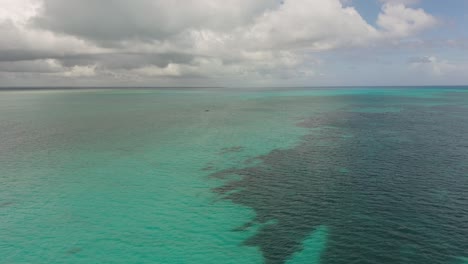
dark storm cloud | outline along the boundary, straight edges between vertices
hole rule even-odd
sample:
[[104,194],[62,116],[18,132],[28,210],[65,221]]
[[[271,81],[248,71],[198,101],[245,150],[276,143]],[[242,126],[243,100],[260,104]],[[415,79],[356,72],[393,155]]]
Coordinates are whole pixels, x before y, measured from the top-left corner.
[[1,50],[0,55],[0,62],[9,61],[28,61],[41,59],[56,58],[61,57],[56,53],[55,53],[48,51],[35,50],[17,49],[8,49],[4,50]]
[[4,62],[0,62],[0,72],[15,73],[56,73],[61,72],[62,68],[61,68],[60,64],[54,63],[53,61],[45,60],[36,60],[32,61],[24,61]]
[[112,41],[137,38],[142,39],[148,38],[149,39],[172,34],[170,30],[160,27],[159,22],[158,14],[151,15],[149,14],[154,13],[155,7],[151,5],[151,1],[138,1],[140,4],[134,4],[134,1],[95,1],[91,0],[73,1],[50,0],[44,2],[43,14],[34,19],[34,23],[43,28],[49,29],[53,31],[74,35],[89,39],[100,41]]
[[242,0],[238,1],[227,0],[222,4],[207,0],[174,0],[170,1],[158,0],[135,0],[131,1],[123,0],[102,1],[88,0],[75,1],[46,0],[43,6],[43,12],[33,20],[40,27],[93,40],[108,45],[116,45],[115,41],[128,40],[137,40],[150,41],[162,39],[175,35],[189,28],[207,28],[225,30],[241,25],[252,19],[253,15],[263,11],[265,7],[270,7],[276,4],[276,0],[270,0],[259,2]]
[[188,63],[193,59],[192,55],[176,53],[155,54],[139,53],[101,53],[99,54],[90,54],[72,55],[68,55],[58,58],[64,66],[70,67],[76,65],[83,65],[98,64],[109,69],[125,69],[127,70],[137,68],[143,65],[155,65],[160,67],[164,67],[171,63],[177,63],[184,64]]

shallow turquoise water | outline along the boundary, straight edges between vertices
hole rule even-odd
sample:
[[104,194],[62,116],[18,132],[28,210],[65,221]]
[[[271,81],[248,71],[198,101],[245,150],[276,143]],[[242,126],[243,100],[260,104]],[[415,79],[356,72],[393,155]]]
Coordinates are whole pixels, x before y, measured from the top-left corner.
[[[461,263],[468,255],[468,215],[466,194],[468,190],[468,139],[463,132],[467,132],[468,90],[440,88],[412,89],[334,88],[330,89],[266,90],[256,91],[228,89],[220,90],[156,90],[148,89],[0,91],[0,263],[346,263],[357,262],[404,263]],[[393,214],[401,215],[387,224],[371,225]],[[400,158],[414,153],[411,165]],[[390,185],[396,188],[392,195],[385,187]],[[437,160],[441,162],[436,168],[428,166]],[[420,175],[428,175],[426,181],[421,182]],[[408,205],[408,211],[395,210],[402,207]],[[365,246],[345,247],[345,243]],[[419,194],[420,189],[434,192]],[[425,209],[413,211],[413,205]]]

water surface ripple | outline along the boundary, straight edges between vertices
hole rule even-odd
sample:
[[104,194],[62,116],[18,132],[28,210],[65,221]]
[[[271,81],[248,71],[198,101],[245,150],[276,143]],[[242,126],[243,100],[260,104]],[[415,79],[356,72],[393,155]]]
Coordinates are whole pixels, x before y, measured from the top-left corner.
[[70,264],[93,263],[177,263],[230,264],[364,263],[467,264],[468,253],[468,88],[439,87],[421,88],[356,88],[239,90],[235,89],[130,89],[22,90],[0,91],[0,263],[63,263]]
[[253,167],[228,169],[214,173],[214,177],[228,179],[233,175],[241,176],[239,180],[227,180],[224,185],[214,190],[228,200],[254,209],[257,217],[237,231],[244,230],[255,224],[264,224],[257,233],[245,241],[245,245],[259,247],[267,264],[285,263],[303,249],[303,242],[315,229],[326,225],[328,232],[327,246],[320,259],[323,264],[346,263],[416,263],[421,264],[462,263],[461,258],[468,255],[468,117],[465,97],[460,105],[428,105],[406,104],[408,97],[388,99],[385,103],[400,105],[401,111],[359,111],[377,105],[368,98],[355,97],[353,106],[307,118],[296,125],[311,129],[295,148],[278,149],[259,157],[261,162]]

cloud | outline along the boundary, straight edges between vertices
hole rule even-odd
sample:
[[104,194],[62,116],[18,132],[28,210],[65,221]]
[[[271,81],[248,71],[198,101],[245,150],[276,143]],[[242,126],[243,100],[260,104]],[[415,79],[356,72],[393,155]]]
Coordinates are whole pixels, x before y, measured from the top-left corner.
[[42,59],[40,60],[24,61],[4,62],[0,62],[0,71],[7,72],[19,72],[40,73],[57,73],[63,71],[62,65],[57,61],[53,59]]
[[393,1],[384,5],[381,13],[378,17],[377,24],[384,32],[389,37],[397,37],[395,38],[407,37],[434,26],[437,24],[437,20],[432,16],[428,14],[423,10],[410,8],[400,3],[394,5]]
[[33,17],[38,14],[38,10],[39,10],[41,6],[41,2],[37,0],[3,0],[0,2],[2,7],[0,10],[0,22],[10,21],[14,23],[25,23],[29,19]]
[[228,30],[248,22],[267,8],[278,3],[273,0],[260,1],[242,0],[226,0],[222,1],[212,0],[135,0],[131,1],[123,0],[104,1],[86,0],[72,0],[68,1],[58,0],[45,0],[43,8],[43,12],[35,18],[35,22],[42,27],[53,31],[66,33],[84,38],[103,42],[136,39],[149,41],[157,39],[163,39],[180,33],[189,28],[195,29]]
[[71,67],[71,68],[63,73],[64,76],[69,77],[86,77],[95,76],[96,74],[96,70],[95,72],[97,66],[95,65],[79,66],[78,65]]
[[0,19],[0,34],[2,37],[0,41],[0,61],[18,61],[56,58],[68,54],[85,54],[105,51],[105,49],[72,35],[59,33],[43,29],[37,27],[32,22],[40,13],[42,1],[36,0],[1,0]]
[[446,60],[442,60],[434,56],[425,56],[421,57],[414,57],[409,59],[410,68],[417,71],[421,71],[430,75],[436,76],[440,76],[457,73],[462,68],[455,64],[450,62]]
[[323,50],[332,49],[344,45],[350,45],[361,44],[366,42],[377,35],[377,31],[364,20],[354,8],[350,7],[343,7],[339,1],[329,1],[309,0],[303,1],[299,5],[297,1],[288,0],[284,4],[273,10],[269,10],[255,20],[254,24],[244,30],[243,38],[250,42],[254,43],[257,48],[306,48],[314,50]]
[[425,11],[406,6],[416,1],[384,1],[375,26],[364,19],[350,1],[330,0],[268,0],[262,1],[240,0],[136,0],[132,1],[122,0],[105,1],[85,0],[1,0],[0,21],[0,72],[16,73],[25,72],[65,78],[91,78],[106,81],[127,79],[132,81],[147,78],[151,80],[162,78],[176,79],[197,78],[235,78],[240,76],[247,80],[278,77],[282,79],[312,77],[320,73],[317,54],[344,49],[357,49],[387,44],[388,40],[399,41],[415,35],[436,25],[436,19]]

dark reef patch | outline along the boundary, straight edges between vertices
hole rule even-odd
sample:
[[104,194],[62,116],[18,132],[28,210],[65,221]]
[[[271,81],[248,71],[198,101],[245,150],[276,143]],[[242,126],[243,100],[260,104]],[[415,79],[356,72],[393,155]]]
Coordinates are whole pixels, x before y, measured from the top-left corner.
[[209,163],[200,170],[204,171],[208,171],[213,170],[215,169],[215,165],[213,163]]
[[3,207],[7,207],[13,204],[13,202],[9,201],[5,202],[0,202],[0,208]]
[[[323,263],[408,263],[421,264],[452,263],[459,257],[468,255],[468,114],[460,115],[466,108],[451,106],[439,106],[407,105],[408,99],[395,96],[385,102],[401,106],[402,112],[376,113],[339,111],[325,113],[302,121],[297,125],[311,129],[311,133],[303,137],[298,145],[290,149],[274,150],[258,159],[262,162],[251,167],[238,169],[230,169],[214,173],[210,176],[226,180],[225,184],[213,190],[225,199],[254,209],[257,217],[235,231],[247,230],[255,223],[273,223],[264,226],[253,236],[245,241],[245,245],[259,247],[267,264],[285,263],[296,252],[302,250],[302,243],[320,224],[329,228],[327,247],[321,258]],[[374,103],[361,102],[362,107],[375,106]],[[228,180],[234,175],[240,176],[240,180]],[[361,98],[353,101],[364,101],[370,98]]]
[[232,147],[226,147],[221,149],[220,154],[222,155],[230,153],[235,153],[240,152],[244,150],[244,147],[240,146],[234,146]]
[[75,247],[68,249],[66,252],[67,255],[73,255],[78,253],[81,252],[82,249],[79,247]]

